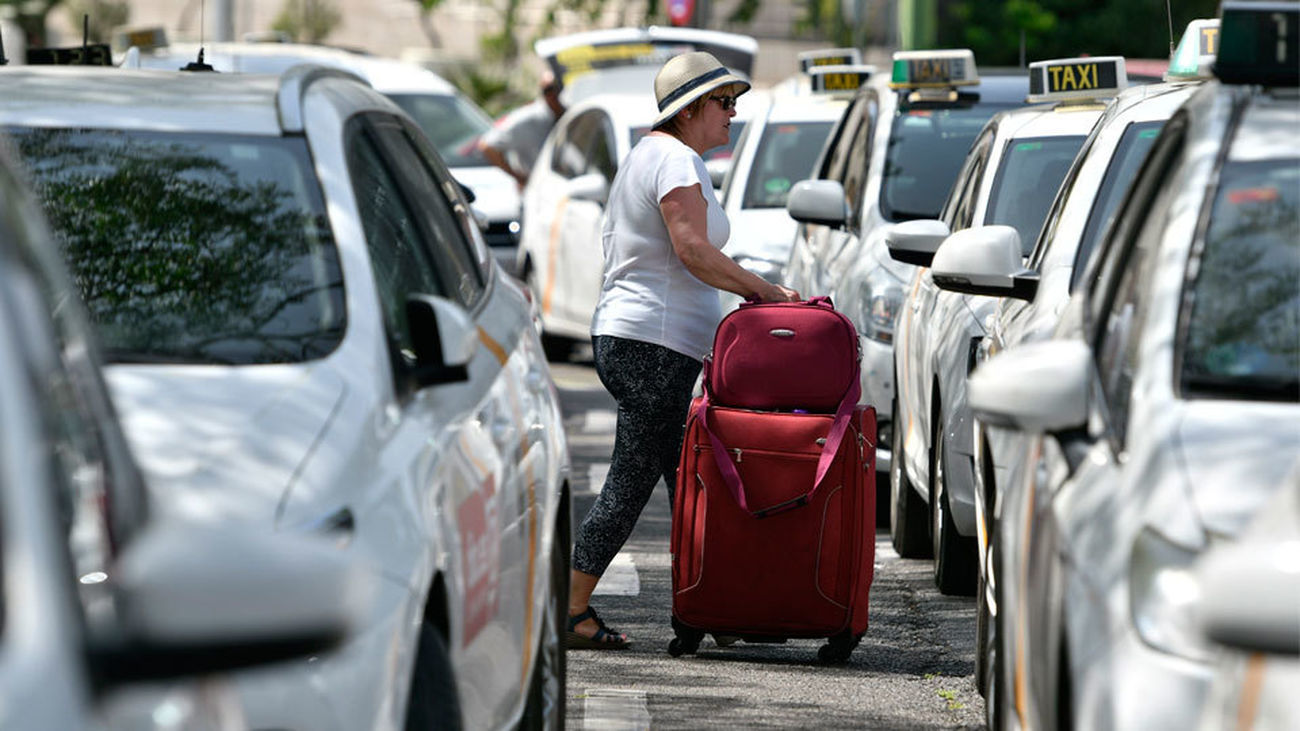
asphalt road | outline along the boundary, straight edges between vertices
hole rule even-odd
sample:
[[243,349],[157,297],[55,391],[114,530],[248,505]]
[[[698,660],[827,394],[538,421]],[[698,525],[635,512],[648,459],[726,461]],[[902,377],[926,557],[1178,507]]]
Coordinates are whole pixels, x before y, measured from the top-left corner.
[[[870,628],[846,665],[823,666],[815,659],[820,640],[794,640],[778,646],[740,643],[722,649],[706,638],[696,655],[672,659],[665,649],[672,638],[668,540],[670,521],[666,490],[660,485],[627,545],[603,579],[592,602],[606,622],[634,639],[627,651],[571,651],[568,656],[568,729],[680,729],[707,727],[753,728],[982,729],[983,701],[973,686],[975,611],[972,599],[944,597],[933,586],[930,561],[903,560],[890,548],[887,530],[878,532],[875,574],[870,603]],[[575,527],[587,513],[603,481],[613,443],[614,405],[590,366],[589,352],[578,352],[570,363],[552,363],[553,374],[562,398],[573,466]]]

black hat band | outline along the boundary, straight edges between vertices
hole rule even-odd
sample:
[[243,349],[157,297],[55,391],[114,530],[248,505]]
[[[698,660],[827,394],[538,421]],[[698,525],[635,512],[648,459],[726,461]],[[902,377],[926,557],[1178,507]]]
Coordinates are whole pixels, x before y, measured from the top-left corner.
[[705,73],[692,79],[664,97],[658,104],[658,108],[661,112],[672,103],[705,83],[729,74],[729,70],[723,66]]

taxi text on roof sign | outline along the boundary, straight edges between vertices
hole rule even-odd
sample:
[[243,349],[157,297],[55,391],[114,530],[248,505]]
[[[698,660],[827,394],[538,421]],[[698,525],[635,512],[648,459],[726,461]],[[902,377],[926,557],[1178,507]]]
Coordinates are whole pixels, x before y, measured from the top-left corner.
[[1032,103],[1077,100],[1091,100],[1114,95],[1128,85],[1124,58],[1117,56],[1062,59],[1036,62],[1029,65],[1029,90],[1028,101]]
[[801,72],[808,73],[812,67],[834,65],[861,65],[861,54],[857,48],[830,48],[798,53],[798,59]]
[[1172,57],[1166,80],[1206,78],[1209,74],[1209,67],[1213,62],[1218,49],[1220,24],[1219,19],[1197,19],[1189,23]]
[[808,73],[812,92],[818,94],[852,93],[868,81],[875,71],[875,67],[868,65],[828,65],[809,68]]
[[890,86],[895,89],[944,88],[979,84],[973,53],[968,49],[914,51],[896,52],[893,56],[893,65]]
[[1222,82],[1236,84],[1257,84],[1274,87],[1295,87],[1300,83],[1300,4],[1293,2],[1246,2],[1225,0],[1222,7],[1220,30],[1221,45],[1215,61],[1214,73]]

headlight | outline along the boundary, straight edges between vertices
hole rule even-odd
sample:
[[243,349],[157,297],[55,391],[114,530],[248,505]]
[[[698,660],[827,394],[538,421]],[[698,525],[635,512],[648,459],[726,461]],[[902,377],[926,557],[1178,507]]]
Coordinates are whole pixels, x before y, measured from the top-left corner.
[[1178,545],[1148,526],[1142,530],[1134,544],[1130,566],[1130,605],[1134,625],[1143,641],[1158,650],[1193,660],[1204,661],[1211,659],[1213,653],[1201,636],[1196,612],[1200,591],[1193,572],[1193,565],[1200,553]]
[[876,268],[864,279],[858,300],[855,304],[860,314],[857,321],[862,328],[862,334],[871,339],[886,344],[892,343],[896,318],[903,302],[903,288],[885,269]]
[[738,256],[735,260],[740,266],[774,284],[781,284],[784,267],[784,263],[746,256]]

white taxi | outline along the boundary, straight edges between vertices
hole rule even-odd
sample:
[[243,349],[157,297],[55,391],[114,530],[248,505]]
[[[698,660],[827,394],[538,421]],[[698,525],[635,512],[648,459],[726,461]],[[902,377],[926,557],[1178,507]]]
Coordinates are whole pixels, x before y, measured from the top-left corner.
[[[858,330],[862,355],[862,403],[873,405],[878,411],[878,504],[886,504],[892,455],[893,328],[914,268],[890,258],[882,235],[894,222],[937,217],[971,143],[995,112],[1023,105],[1028,83],[1024,74],[980,76],[970,50],[898,52],[890,75],[878,74],[859,90],[833,131],[810,179],[793,186],[786,209],[799,222],[783,282],[806,297],[829,294]],[[884,525],[889,511],[879,510],[876,519]]]
[[1214,655],[1196,620],[1194,565],[1205,550],[1233,540],[1248,519],[1282,488],[1300,450],[1300,286],[1300,106],[1295,103],[1300,81],[1300,4],[1224,2],[1215,72],[1165,124],[1062,316],[1052,340],[1010,347],[976,369],[970,380],[970,403],[981,421],[1036,433],[1022,482],[1003,488],[1000,521],[1021,527],[1019,548],[1002,554],[1002,582],[1015,581],[1014,623],[1005,629],[1010,688],[1001,701],[1007,722],[1021,727],[1128,728],[1191,728],[1207,694]]
[[457,184],[427,139],[394,102],[343,70],[298,65],[279,76],[112,69],[23,67],[0,69],[0,120],[29,169],[105,348],[109,386],[160,513],[219,523],[246,523],[261,531],[320,533],[365,567],[374,581],[370,610],[357,634],[336,652],[236,676],[249,725],[257,728],[388,729],[462,723],[470,728],[507,728],[523,722],[560,726],[564,705],[563,623],[567,614],[568,460],[559,404],[522,289],[495,264]]
[[917,266],[895,326],[895,437],[891,479],[891,533],[895,549],[905,558],[933,554],[935,583],[944,594],[973,594],[978,576],[971,417],[966,401],[966,380],[984,332],[984,320],[996,304],[996,299],[940,290],[941,274],[927,267],[957,258],[978,256],[996,243],[1007,244],[1001,251],[1018,266],[1036,239],[1054,196],[1088,134],[1105,108],[1105,102],[1128,84],[1121,57],[1095,57],[1043,61],[1029,64],[1031,106],[996,114],[975,140],[944,207],[941,219],[912,221],[895,225],[884,237],[892,258]]
[[[721,202],[731,224],[732,237],[722,250],[741,266],[773,283],[781,283],[797,226],[786,209],[786,201],[793,184],[808,177],[836,122],[840,119],[856,89],[868,81],[875,68],[868,66],[814,65],[802,75],[808,80],[808,89],[773,93],[771,103],[755,115],[738,140],[730,169],[722,185]],[[738,304],[741,298],[723,292],[724,312]]]

